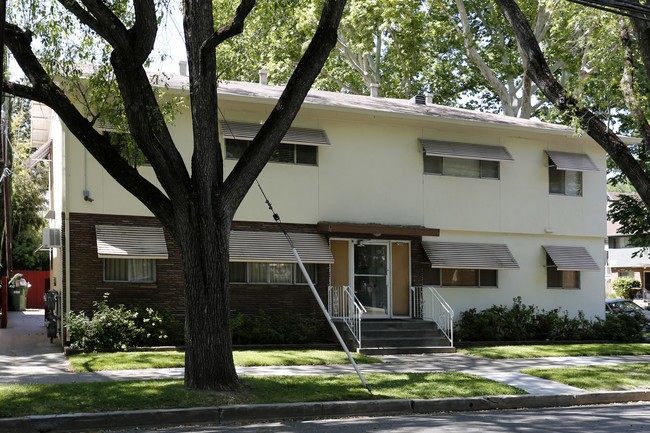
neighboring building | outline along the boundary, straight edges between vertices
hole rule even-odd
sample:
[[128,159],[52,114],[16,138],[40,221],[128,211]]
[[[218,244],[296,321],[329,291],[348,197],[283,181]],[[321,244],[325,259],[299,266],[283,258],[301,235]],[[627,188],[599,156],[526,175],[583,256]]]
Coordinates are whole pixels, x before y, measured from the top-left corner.
[[[607,262],[606,273],[607,293],[613,295],[614,292],[611,287],[612,282],[618,278],[623,277],[629,277],[641,282],[641,286],[636,292],[635,299],[650,299],[650,261],[649,252],[637,247],[629,247],[630,235],[621,232],[621,227],[619,223],[607,219],[607,242],[606,246]],[[622,193],[608,192],[608,201],[616,201]]]
[[[606,169],[605,152],[590,138],[577,136],[572,128],[533,121],[427,104],[424,97],[411,101],[311,91],[285,139],[259,178],[265,192],[290,231],[324,301],[333,311],[340,307],[337,286],[350,286],[366,309],[363,318],[399,319],[421,315],[420,286],[434,286],[457,315],[470,308],[483,309],[495,304],[511,305],[514,297],[544,309],[563,308],[573,315],[583,310],[587,317],[604,316],[604,256]],[[64,312],[92,309],[92,303],[109,291],[113,302],[155,304],[183,315],[182,277],[178,248],[147,209],[113,180],[86,151],[54,114],[48,120],[52,151],[52,227],[61,229],[61,248],[53,248],[52,287],[62,292]],[[321,315],[257,187],[250,191],[236,214],[231,241],[231,307],[233,313],[282,312]],[[275,103],[283,88],[253,83],[225,82],[219,86],[225,168],[228,173]],[[188,165],[192,151],[190,117],[188,111],[179,113],[171,130]],[[171,91],[181,95],[187,77],[174,76],[170,81]],[[156,184],[153,170],[145,164],[138,170]]]

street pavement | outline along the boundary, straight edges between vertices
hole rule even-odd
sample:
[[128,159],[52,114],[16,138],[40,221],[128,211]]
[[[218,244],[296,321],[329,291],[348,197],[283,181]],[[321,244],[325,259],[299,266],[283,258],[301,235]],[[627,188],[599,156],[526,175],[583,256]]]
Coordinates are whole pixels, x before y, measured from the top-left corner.
[[[613,365],[625,363],[650,363],[650,355],[630,356],[556,357],[548,358],[493,360],[459,354],[378,355],[384,362],[380,364],[360,364],[361,373],[439,372],[450,371],[467,373],[487,378],[523,389],[531,395],[524,396],[483,397],[466,399],[414,400],[386,400],[382,401],[302,403],[286,405],[246,405],[223,408],[190,409],[177,412],[165,411],[170,426],[179,417],[184,420],[192,410],[194,420],[218,418],[220,423],[273,419],[299,414],[310,417],[346,416],[395,413],[424,413],[440,411],[502,409],[518,407],[546,407],[650,400],[650,391],[609,393],[590,393],[581,389],[520,373],[523,368],[550,368],[591,365]],[[28,310],[24,312],[9,312],[9,328],[0,330],[0,384],[52,384],[178,378],[183,378],[184,368],[148,369],[76,373],[71,371],[59,344],[50,342],[46,335],[42,310]],[[351,365],[238,367],[238,375],[329,375],[356,374]],[[151,410],[126,416],[122,413],[88,415],[82,424],[97,422],[105,426],[118,419],[127,424],[152,418]],[[61,431],[71,428],[69,422],[78,422],[79,417],[57,416],[55,422],[66,426]],[[57,432],[51,424],[53,419],[38,420]],[[0,420],[0,431],[12,431],[8,423],[3,430],[2,423],[9,420]],[[216,416],[209,410],[216,410]]]

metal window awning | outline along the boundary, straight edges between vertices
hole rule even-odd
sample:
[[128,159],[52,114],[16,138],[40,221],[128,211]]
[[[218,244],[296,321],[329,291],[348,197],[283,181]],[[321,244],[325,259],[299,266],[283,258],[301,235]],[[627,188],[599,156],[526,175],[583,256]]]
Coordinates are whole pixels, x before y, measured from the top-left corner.
[[506,244],[469,243],[449,242],[422,242],[423,247],[428,258],[433,268],[453,268],[476,269],[519,269],[519,266]]
[[558,271],[600,271],[600,268],[585,247],[559,246],[543,246],[546,252],[556,266]]
[[50,139],[29,156],[25,162],[25,170],[30,171],[39,161],[46,160],[46,157],[50,155],[52,146],[52,140]]
[[150,259],[168,259],[168,254],[167,247],[163,230],[161,227],[119,226],[108,225],[95,225],[98,256],[100,258],[127,258]]
[[431,156],[438,156],[467,159],[474,159],[498,161],[514,161],[514,159],[507,149],[502,146],[473,144],[469,143],[453,142],[419,139],[420,142],[426,155]]
[[[331,144],[324,130],[317,129],[290,127],[281,141],[284,143],[316,146],[329,145]],[[253,140],[259,131],[262,125],[258,124],[232,121],[221,121],[220,123],[224,138],[238,139],[243,140]]]
[[547,155],[558,170],[585,171],[591,171],[596,172],[600,171],[599,169],[593,161],[587,154],[552,151],[546,150]]
[[[277,232],[232,231],[230,237],[230,245],[229,250],[231,262],[274,262],[295,263],[296,261],[289,243],[283,233]],[[327,241],[325,237],[318,234],[288,233],[292,240],[301,258],[304,263],[314,263],[333,264],[334,260]]]

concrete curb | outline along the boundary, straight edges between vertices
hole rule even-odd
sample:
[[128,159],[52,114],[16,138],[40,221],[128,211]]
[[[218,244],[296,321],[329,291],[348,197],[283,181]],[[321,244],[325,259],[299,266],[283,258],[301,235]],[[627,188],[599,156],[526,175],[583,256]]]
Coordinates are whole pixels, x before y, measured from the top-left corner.
[[619,391],[578,394],[491,396],[462,398],[451,398],[427,400],[374,400],[248,405],[234,405],[217,407],[131,411],[34,416],[0,419],[0,431],[7,433],[75,432],[102,429],[118,429],[142,427],[209,424],[218,425],[291,419],[298,420],[342,417],[423,414],[432,413],[516,409],[526,409],[650,401],[650,389],[641,391]]

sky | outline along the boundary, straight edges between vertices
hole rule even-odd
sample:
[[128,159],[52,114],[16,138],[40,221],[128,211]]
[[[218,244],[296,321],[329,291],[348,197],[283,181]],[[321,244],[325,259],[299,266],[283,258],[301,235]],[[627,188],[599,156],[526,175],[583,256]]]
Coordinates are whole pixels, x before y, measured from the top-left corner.
[[152,58],[157,57],[161,54],[165,54],[165,61],[155,60],[153,65],[148,69],[160,72],[172,73],[179,74],[179,61],[186,61],[187,59],[184,43],[184,39],[181,7],[180,0],[171,0],[169,10],[170,13],[166,14],[159,27],[156,42],[154,46],[154,52],[157,55],[152,54]]

